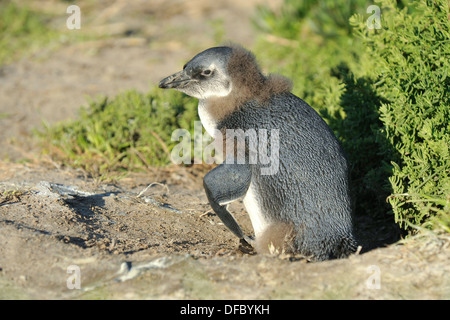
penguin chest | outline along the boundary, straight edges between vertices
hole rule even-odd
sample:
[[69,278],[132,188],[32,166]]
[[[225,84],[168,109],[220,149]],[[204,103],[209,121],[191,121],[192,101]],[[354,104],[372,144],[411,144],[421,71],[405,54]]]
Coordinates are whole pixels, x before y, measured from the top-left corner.
[[211,137],[214,137],[217,124],[217,120],[212,113],[208,108],[206,101],[204,99],[200,100],[199,99],[198,111],[199,117],[201,121],[203,126],[207,132]]
[[270,223],[266,217],[265,212],[260,199],[260,196],[253,182],[252,182],[243,200],[245,208],[249,215],[255,233],[256,239],[265,230]]

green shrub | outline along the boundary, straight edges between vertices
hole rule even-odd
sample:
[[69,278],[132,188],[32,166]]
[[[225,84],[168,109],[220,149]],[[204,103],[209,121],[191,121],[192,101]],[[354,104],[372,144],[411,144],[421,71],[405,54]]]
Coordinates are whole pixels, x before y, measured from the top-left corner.
[[285,0],[280,10],[275,12],[263,6],[259,7],[258,14],[254,21],[259,28],[265,32],[289,39],[298,39],[301,35],[305,33],[305,28],[325,38],[332,38],[351,34],[352,29],[348,21],[351,16],[357,12],[363,13],[367,6],[367,0],[350,0],[346,1],[326,0],[305,0],[301,1],[295,0]]
[[197,119],[197,102],[193,99],[176,92],[168,92],[156,88],[146,94],[131,91],[123,92],[112,99],[104,98],[91,102],[88,108],[81,108],[78,121],[66,121],[54,126],[47,126],[40,134],[46,144],[46,149],[54,158],[67,164],[82,168],[94,176],[98,177],[117,170],[131,170],[153,166],[167,165],[170,161],[170,151],[177,142],[171,142],[172,131],[180,127],[186,129],[193,133],[193,121]]
[[401,9],[391,1],[380,1],[382,16],[382,29],[378,32],[369,32],[364,25],[364,19],[357,15],[351,18],[359,36],[364,42],[375,64],[374,74],[380,84],[377,89],[378,94],[385,99],[380,108],[380,117],[383,123],[386,136],[396,153],[392,175],[389,179],[393,191],[389,199],[395,215],[396,221],[404,227],[438,222],[439,226],[449,231],[450,197],[450,65],[450,34],[449,5],[447,1],[441,0],[435,1],[417,0],[409,4],[415,10]]

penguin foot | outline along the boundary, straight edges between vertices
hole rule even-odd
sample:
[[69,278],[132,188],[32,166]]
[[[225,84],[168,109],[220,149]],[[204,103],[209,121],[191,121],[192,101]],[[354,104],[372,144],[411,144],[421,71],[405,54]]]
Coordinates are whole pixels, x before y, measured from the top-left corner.
[[239,240],[239,245],[238,247],[239,251],[240,251],[247,254],[255,254],[254,245],[255,245],[255,241],[252,237],[246,236],[245,236]]

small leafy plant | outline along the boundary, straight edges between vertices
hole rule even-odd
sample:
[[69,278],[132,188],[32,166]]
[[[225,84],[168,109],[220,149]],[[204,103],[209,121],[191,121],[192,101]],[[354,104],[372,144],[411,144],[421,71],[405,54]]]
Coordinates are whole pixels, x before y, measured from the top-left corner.
[[171,142],[171,133],[178,128],[185,128],[193,133],[193,123],[197,118],[197,104],[195,100],[176,92],[166,92],[155,88],[146,94],[131,90],[120,94],[111,99],[101,98],[91,102],[88,107],[81,108],[78,120],[62,122],[55,126],[47,126],[39,134],[43,139],[47,151],[52,157],[69,165],[82,168],[94,176],[101,176],[109,172],[125,170],[135,170],[153,166],[160,166],[167,165],[170,161],[170,152],[176,142]]

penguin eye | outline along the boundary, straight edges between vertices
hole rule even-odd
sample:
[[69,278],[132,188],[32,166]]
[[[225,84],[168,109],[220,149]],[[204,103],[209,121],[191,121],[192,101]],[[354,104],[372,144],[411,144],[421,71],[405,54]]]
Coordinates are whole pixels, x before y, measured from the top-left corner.
[[212,72],[211,70],[207,69],[203,71],[202,71],[201,75],[204,76],[210,76]]

